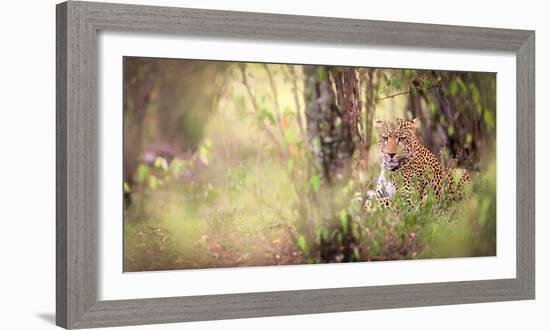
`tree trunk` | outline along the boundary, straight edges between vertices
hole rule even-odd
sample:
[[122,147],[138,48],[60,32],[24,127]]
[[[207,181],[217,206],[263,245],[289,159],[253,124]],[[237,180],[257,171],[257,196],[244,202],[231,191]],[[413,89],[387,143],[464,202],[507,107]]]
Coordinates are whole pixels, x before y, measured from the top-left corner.
[[[134,174],[139,164],[144,148],[143,137],[144,121],[151,96],[153,88],[153,79],[150,65],[139,65],[133,61],[125,58],[124,63],[124,74],[127,82],[124,86],[123,109],[125,118],[124,127],[124,141],[123,180],[132,187],[134,182]],[[124,200],[126,207],[131,202],[130,193],[124,192]]]
[[[481,141],[491,141],[490,135],[494,135],[494,119],[496,105],[494,101],[495,87],[491,85],[491,80],[484,80],[474,73],[455,73],[439,75],[432,71],[431,81],[437,81],[437,85],[428,88],[412,87],[409,97],[408,109],[413,117],[418,117],[421,121],[423,144],[437,155],[441,149],[447,149],[450,155],[460,167],[473,168],[478,163],[483,151]],[[449,87],[454,83],[454,91],[450,92]],[[479,96],[480,92],[485,96],[480,100]],[[427,111],[430,106],[436,111]],[[419,101],[424,100],[425,105]],[[462,87],[456,87],[460,83]]]
[[305,66],[304,71],[305,81],[304,91],[307,126],[308,145],[318,166],[322,177],[325,183],[330,184],[338,182],[344,182],[350,173],[351,157],[354,150],[354,141],[351,123],[356,122],[359,106],[357,87],[357,78],[349,72],[332,72],[335,88],[330,80],[331,71],[326,67]]
[[362,144],[361,151],[361,163],[362,169],[366,171],[368,168],[369,161],[368,157],[371,145],[371,142],[373,134],[373,127],[375,108],[375,94],[374,96],[375,88],[374,82],[375,78],[375,69],[367,69],[367,76],[363,78],[366,80],[365,95],[365,114],[364,116],[365,120],[363,129],[364,133],[364,140]]

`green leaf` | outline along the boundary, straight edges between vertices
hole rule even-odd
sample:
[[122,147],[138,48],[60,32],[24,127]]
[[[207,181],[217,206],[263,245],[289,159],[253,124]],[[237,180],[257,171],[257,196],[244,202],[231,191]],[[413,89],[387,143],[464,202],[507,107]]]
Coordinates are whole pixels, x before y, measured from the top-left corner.
[[337,129],[341,127],[342,123],[342,121],[340,117],[336,117],[335,121],[334,122],[335,129],[336,127]]
[[448,87],[447,92],[448,92],[450,96],[455,96],[458,89],[458,86],[455,80],[451,81]]
[[385,82],[385,85],[388,86],[391,84],[391,80],[390,79],[386,73],[383,73],[383,77]]
[[467,88],[462,80],[463,79],[457,79],[456,81],[458,85],[460,88],[462,94],[467,94]]
[[126,193],[130,193],[131,191],[129,184],[126,182],[124,182],[123,185],[123,191]]
[[154,166],[157,168],[161,168],[165,171],[169,170],[168,169],[168,163],[165,158],[160,157],[156,157],[156,158],[154,162]]
[[172,159],[169,165],[169,168],[172,175],[176,178],[182,173],[185,167],[185,162],[180,159],[176,157],[177,158]]
[[321,149],[321,138],[319,135],[318,137],[314,139],[313,144],[314,142],[314,150],[316,150],[320,151]]
[[431,114],[435,114],[436,112],[436,107],[434,103],[430,102],[428,105],[428,110],[429,110]]
[[449,136],[453,136],[455,131],[454,126],[453,127],[452,125],[448,127],[447,132]]
[[209,151],[204,145],[201,145],[199,148],[199,158],[203,164],[208,165],[209,165],[210,152]]
[[294,168],[294,161],[293,159],[289,159],[287,162],[287,170],[290,174],[293,170]]
[[297,141],[297,136],[293,130],[286,130],[284,133],[284,141],[285,145],[287,145],[298,142]]
[[483,116],[484,118],[485,123],[487,126],[492,128],[494,125],[494,118],[491,112],[487,111],[485,111]]
[[136,181],[140,183],[143,183],[147,177],[149,173],[149,169],[147,165],[145,164],[139,164],[139,165],[136,171]]
[[325,69],[322,67],[318,67],[316,71],[317,79],[320,81],[326,80],[327,77]]
[[269,122],[271,125],[275,124],[275,118],[272,113],[268,111],[265,109],[261,109],[258,114],[259,119],[263,121],[265,120]]
[[341,210],[339,216],[340,222],[343,232],[347,234],[348,228],[348,214],[346,210]]
[[291,117],[295,115],[294,111],[288,106],[285,106],[283,109],[283,114],[286,116]]
[[377,140],[375,136],[373,134],[371,137],[370,145],[372,146],[377,144]]
[[396,90],[400,90],[401,88],[401,80],[396,78],[397,79],[392,79],[391,82],[391,86]]
[[480,94],[478,89],[475,84],[471,83],[468,85],[472,96],[472,100],[475,106],[478,113],[481,114],[482,108],[482,106],[480,102]]
[[465,138],[465,140],[466,144],[471,145],[472,141],[473,143],[473,138],[471,134],[467,134]]
[[149,187],[151,190],[155,190],[156,189],[158,185],[158,181],[156,177],[152,175],[149,177],[148,184],[149,182]]
[[306,255],[310,254],[309,253],[309,248],[306,241],[304,236],[302,234],[298,239],[296,243],[299,249]]
[[426,91],[429,89],[430,85],[430,81],[427,79],[426,79],[422,81],[422,88],[425,92]]
[[310,178],[310,184],[312,188],[315,193],[319,192],[320,188],[320,178],[319,176],[314,174]]
[[328,232],[327,228],[323,227],[321,231],[321,236],[324,241],[328,241],[329,236],[329,232]]

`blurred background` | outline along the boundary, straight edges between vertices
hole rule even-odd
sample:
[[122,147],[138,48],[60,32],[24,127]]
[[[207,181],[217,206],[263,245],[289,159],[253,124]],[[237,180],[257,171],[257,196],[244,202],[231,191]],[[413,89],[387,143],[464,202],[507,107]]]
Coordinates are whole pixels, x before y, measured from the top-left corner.
[[[124,57],[124,271],[135,271],[334,262],[367,261],[496,255],[496,190],[495,148],[496,138],[496,75],[492,73],[453,72],[224,62]],[[373,189],[380,171],[376,131],[372,128],[374,119],[416,118],[420,121],[419,138],[443,163],[468,169],[474,179],[468,195],[461,203],[426,204],[413,210],[403,209],[398,216],[385,209],[366,214],[362,207],[367,190]]]

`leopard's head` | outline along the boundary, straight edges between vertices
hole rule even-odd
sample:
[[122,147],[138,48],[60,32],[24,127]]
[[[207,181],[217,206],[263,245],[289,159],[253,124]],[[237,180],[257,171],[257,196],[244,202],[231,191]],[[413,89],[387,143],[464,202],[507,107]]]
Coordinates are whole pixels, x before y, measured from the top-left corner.
[[382,163],[385,169],[390,170],[395,170],[401,166],[412,154],[418,142],[416,132],[417,123],[416,119],[411,120],[398,119],[394,121],[387,121],[377,120],[375,124],[379,131],[378,138],[378,144],[382,157]]

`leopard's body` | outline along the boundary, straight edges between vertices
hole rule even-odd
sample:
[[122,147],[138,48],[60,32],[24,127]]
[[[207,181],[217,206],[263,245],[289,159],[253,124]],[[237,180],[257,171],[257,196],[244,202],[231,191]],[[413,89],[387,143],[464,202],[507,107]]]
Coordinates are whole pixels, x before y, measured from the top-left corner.
[[470,179],[467,170],[446,167],[441,164],[432,152],[421,144],[416,135],[416,121],[398,119],[394,122],[378,121],[379,133],[378,144],[382,157],[382,167],[375,192],[369,192],[369,198],[375,198],[381,206],[390,207],[390,199],[400,188],[411,205],[412,203],[411,197],[413,192],[417,191],[421,201],[425,198],[428,191],[432,190],[438,202],[445,190],[455,201],[462,197],[463,187]]

